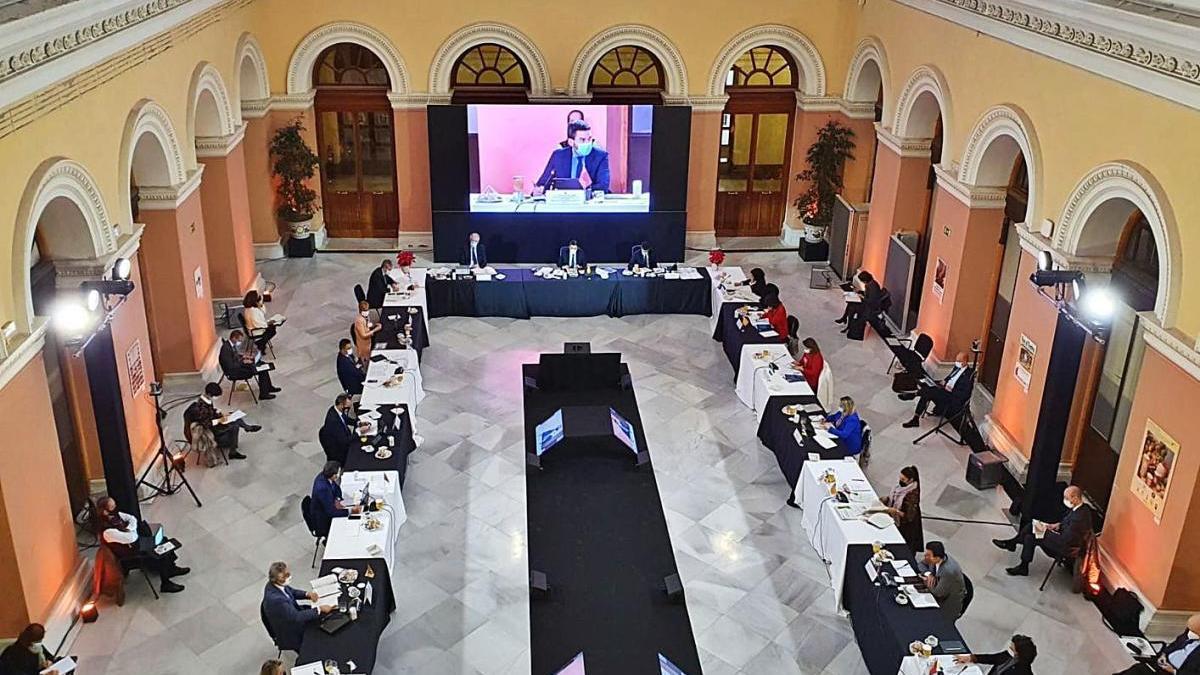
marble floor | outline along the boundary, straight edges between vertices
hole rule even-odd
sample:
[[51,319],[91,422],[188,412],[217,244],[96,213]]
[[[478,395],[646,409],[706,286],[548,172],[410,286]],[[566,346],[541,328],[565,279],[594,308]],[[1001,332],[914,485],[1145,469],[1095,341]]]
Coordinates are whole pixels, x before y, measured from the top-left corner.
[[[595,349],[620,351],[632,372],[700,654],[707,675],[791,673],[853,675],[866,673],[847,618],[835,613],[825,568],[802,535],[801,512],[784,507],[787,489],[771,455],[757,442],[755,416],[734,396],[732,371],[710,334],[708,318],[695,316],[638,316],[622,318],[508,320],[461,318],[435,319],[421,369],[428,395],[416,414],[426,442],[413,454],[404,495],[410,519],[401,531],[393,577],[398,608],[379,646],[376,674],[529,674],[529,639],[520,365],[566,341],[589,340]],[[276,342],[278,399],[255,406],[243,392],[234,397],[264,429],[242,443],[249,460],[211,469],[189,467],[188,474],[205,503],[199,509],[184,495],[157,499],[144,513],[183,541],[182,562],[193,567],[185,592],[154,600],[143,582],[133,580],[125,607],[104,606],[100,620],[79,630],[69,651],[82,657],[80,673],[140,674],[257,673],[260,662],[276,654],[257,617],[267,567],[272,560],[287,560],[300,587],[311,578],[312,544],[297,507],[324,459],[315,434],[338,387],[333,368],[336,346],[352,317],[352,284],[364,282],[380,256],[372,254],[320,254],[313,259],[264,262],[262,273],[280,285],[269,310],[290,317]],[[808,289],[808,268],[793,252],[732,254],[727,264],[765,267],[806,334],[818,339],[835,371],[839,390],[855,397],[876,433],[870,477],[879,491],[892,484],[900,466],[915,462],[921,469],[928,539],[941,539],[975,582],[976,600],[959,625],[972,647],[999,651],[1013,632],[1029,633],[1042,648],[1035,670],[1041,675],[1108,673],[1123,667],[1122,648],[1102,626],[1095,608],[1070,592],[1067,576],[1055,576],[1043,593],[1036,588],[1049,560],[1039,556],[1028,579],[1005,576],[1011,557],[987,543],[1009,528],[934,521],[929,516],[1003,521],[1003,495],[971,488],[963,479],[967,451],[937,438],[916,447],[900,424],[912,411],[888,390],[888,354],[877,338],[854,344],[841,338],[831,320],[840,310],[840,292]],[[197,391],[181,382],[167,393],[176,399]],[[179,437],[178,407],[167,424],[173,437]]]

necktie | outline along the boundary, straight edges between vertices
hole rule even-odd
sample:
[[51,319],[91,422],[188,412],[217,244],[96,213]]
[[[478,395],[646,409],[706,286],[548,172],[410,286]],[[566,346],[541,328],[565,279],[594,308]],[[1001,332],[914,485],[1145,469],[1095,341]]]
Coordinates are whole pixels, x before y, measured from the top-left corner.
[[576,261],[575,253],[571,251],[569,259],[569,266],[573,268],[576,264],[575,259]]
[[470,264],[473,266],[477,265],[477,260],[476,247],[473,243],[470,248]]

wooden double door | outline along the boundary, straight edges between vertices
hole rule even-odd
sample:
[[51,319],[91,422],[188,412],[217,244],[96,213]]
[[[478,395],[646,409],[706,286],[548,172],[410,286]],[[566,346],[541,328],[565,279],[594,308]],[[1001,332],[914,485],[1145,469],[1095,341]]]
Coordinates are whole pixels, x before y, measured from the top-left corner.
[[788,92],[786,97],[756,97],[744,101],[732,95],[722,117],[714,229],[718,236],[778,236],[787,211],[788,182],[790,178],[790,155],[796,107],[794,93]]
[[384,94],[357,94],[340,92],[326,96],[319,92],[316,103],[317,135],[321,165],[321,183],[325,223],[329,237],[396,237],[399,230],[399,213],[396,183],[395,134],[392,107]]

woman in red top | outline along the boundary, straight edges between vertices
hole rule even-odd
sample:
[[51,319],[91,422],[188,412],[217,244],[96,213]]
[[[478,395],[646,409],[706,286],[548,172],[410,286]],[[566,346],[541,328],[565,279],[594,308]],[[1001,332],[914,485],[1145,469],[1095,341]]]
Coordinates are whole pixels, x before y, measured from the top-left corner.
[[809,386],[816,391],[820,374],[823,368],[823,356],[816,341],[809,336],[802,341],[804,350],[798,361],[793,364],[796,369],[801,370]]
[[787,313],[777,294],[772,294],[763,298],[763,302],[767,308],[763,316],[771,325],[773,330],[781,337],[785,339],[789,336],[787,325]]

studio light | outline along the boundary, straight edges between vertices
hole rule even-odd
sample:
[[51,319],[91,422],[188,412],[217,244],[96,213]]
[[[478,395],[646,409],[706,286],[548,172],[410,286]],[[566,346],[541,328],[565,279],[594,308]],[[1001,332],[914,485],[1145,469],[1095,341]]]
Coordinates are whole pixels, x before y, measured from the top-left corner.
[[82,605],[79,612],[80,617],[84,623],[91,623],[97,620],[99,615],[98,607],[94,601],[89,600]]
[[125,281],[129,280],[132,266],[130,260],[126,258],[117,258],[113,265],[111,275],[113,280],[118,281]]
[[99,305],[99,294],[93,291],[84,294],[63,296],[55,304],[52,311],[52,320],[56,330],[69,338],[76,338],[85,334],[96,323]]
[[1117,300],[1109,289],[1102,287],[1095,287],[1084,290],[1083,294],[1078,300],[1080,307],[1086,318],[1098,323],[1108,323],[1116,310]]
[[1030,278],[1033,283],[1040,287],[1047,287],[1073,283],[1083,277],[1083,272],[1071,270],[1054,270],[1052,255],[1050,251],[1043,250],[1038,256],[1038,269],[1031,274]]
[[133,282],[127,279],[103,279],[99,281],[86,281],[80,284],[84,289],[90,293],[98,293],[101,295],[107,295],[126,296],[133,292]]

